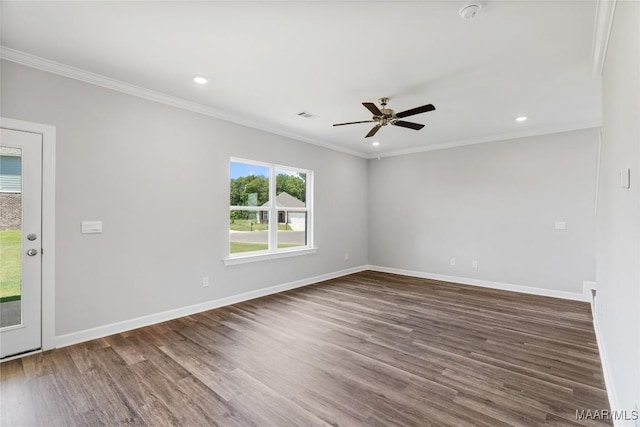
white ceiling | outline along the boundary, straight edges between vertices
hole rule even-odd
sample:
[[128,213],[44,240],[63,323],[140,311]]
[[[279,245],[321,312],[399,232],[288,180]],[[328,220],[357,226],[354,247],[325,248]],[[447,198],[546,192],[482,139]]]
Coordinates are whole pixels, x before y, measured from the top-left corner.
[[[418,150],[422,148],[594,126],[600,123],[600,80],[591,73],[591,54],[596,6],[595,1],[487,1],[476,19],[463,21],[457,11],[468,2],[450,1],[327,1],[190,2],[186,1],[142,2],[2,2],[2,46],[204,105],[238,121],[324,145],[331,145],[370,156]],[[371,119],[361,101],[375,102],[382,96],[391,97],[390,108],[400,111],[432,102],[438,110],[405,119],[428,125],[420,132],[388,125],[373,138],[363,139],[372,126],[365,124],[333,128],[332,123]],[[193,75],[206,75],[210,83],[203,87],[193,83]],[[303,110],[319,116],[308,120],[296,115]],[[529,120],[517,124],[513,118],[524,114]],[[382,144],[373,148],[373,139]]]

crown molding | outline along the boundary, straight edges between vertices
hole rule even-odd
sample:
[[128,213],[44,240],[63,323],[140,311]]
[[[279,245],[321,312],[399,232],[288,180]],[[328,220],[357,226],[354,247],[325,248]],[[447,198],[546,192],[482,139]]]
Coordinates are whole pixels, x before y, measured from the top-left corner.
[[[403,155],[503,140],[590,128],[600,127],[601,123],[590,122],[552,128],[547,128],[507,134],[492,135],[464,140],[447,142],[422,146],[413,148],[388,151],[377,153],[358,151],[295,134],[281,129],[274,128],[264,123],[248,120],[243,117],[235,115],[201,104],[189,101],[163,93],[155,91],[64,64],[53,61],[0,45],[0,58],[9,61],[40,70],[120,92],[155,102],[194,112],[219,119],[281,136],[365,159],[371,159]],[[600,0],[599,3],[615,3],[615,0]]]
[[602,74],[612,27],[613,19],[617,0],[598,0],[596,6],[596,10],[594,26],[594,31],[592,53],[592,72],[599,77]]
[[388,151],[379,153],[369,154],[368,159],[374,159],[405,155],[451,148],[471,145],[515,139],[527,137],[558,133],[585,129],[598,128],[601,126],[601,122],[582,122],[564,126],[536,129],[505,134],[493,135],[482,137],[442,143],[407,149]]
[[53,61],[0,45],[0,58],[26,66],[113,90],[155,102],[194,112],[226,121],[274,134],[362,158],[368,158],[366,153],[350,149],[299,135],[279,129],[274,128],[260,122],[254,121],[213,108],[206,105],[189,101],[160,92],[155,91],[64,64]]

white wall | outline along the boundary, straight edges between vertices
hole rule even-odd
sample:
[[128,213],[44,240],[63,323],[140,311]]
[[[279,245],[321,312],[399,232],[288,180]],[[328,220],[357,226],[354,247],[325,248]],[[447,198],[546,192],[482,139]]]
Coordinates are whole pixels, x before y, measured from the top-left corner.
[[[1,113],[4,117],[52,125],[57,127],[56,229],[56,336],[66,334],[358,266],[367,264],[367,164],[366,160],[124,94],[7,62],[2,62]],[[228,250],[228,163],[231,156],[252,159],[315,170],[315,241],[320,250],[317,254],[225,267],[222,261]],[[81,220],[103,220],[104,234],[80,235]],[[211,287],[202,288],[202,276],[211,277]],[[351,254],[348,261],[344,260],[345,250]]]
[[[578,294],[582,293],[582,282],[595,280],[595,219],[594,204],[597,138],[597,130],[592,129],[440,150],[369,161],[369,264],[385,267]],[[555,230],[555,221],[566,221],[566,230]],[[472,268],[472,260],[478,260],[478,269]],[[450,265],[450,258],[456,258],[456,266]]]
[[[598,247],[596,312],[612,381],[609,385],[613,392],[618,410],[634,410],[634,404],[640,405],[640,192],[640,83],[640,2],[618,1],[603,72],[603,112],[602,145],[598,205]],[[618,172],[631,167],[631,189],[620,188]]]

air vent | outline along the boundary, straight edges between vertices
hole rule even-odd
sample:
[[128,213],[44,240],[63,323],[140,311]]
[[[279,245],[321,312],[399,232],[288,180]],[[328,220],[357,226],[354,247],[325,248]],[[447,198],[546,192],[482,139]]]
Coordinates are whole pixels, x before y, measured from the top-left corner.
[[311,113],[302,111],[304,112],[301,112],[297,114],[297,115],[304,118],[311,119],[316,118],[317,116]]

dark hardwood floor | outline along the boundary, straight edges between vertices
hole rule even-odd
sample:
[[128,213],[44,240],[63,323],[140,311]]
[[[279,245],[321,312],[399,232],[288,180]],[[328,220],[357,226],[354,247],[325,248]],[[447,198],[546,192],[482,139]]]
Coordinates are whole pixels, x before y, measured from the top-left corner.
[[236,426],[468,426],[605,425],[598,421],[576,421],[576,410],[609,409],[588,304],[372,272],[364,272],[302,288],[1,364],[1,426],[141,425]]

